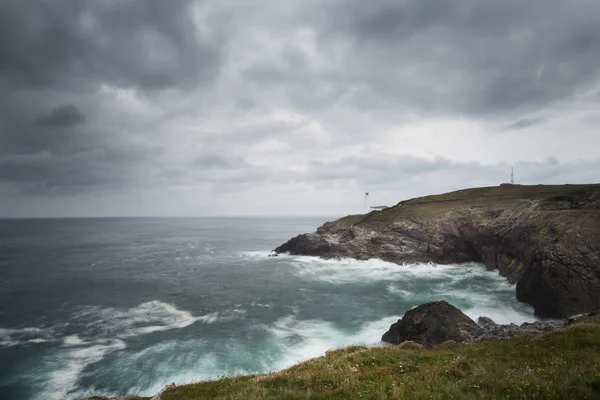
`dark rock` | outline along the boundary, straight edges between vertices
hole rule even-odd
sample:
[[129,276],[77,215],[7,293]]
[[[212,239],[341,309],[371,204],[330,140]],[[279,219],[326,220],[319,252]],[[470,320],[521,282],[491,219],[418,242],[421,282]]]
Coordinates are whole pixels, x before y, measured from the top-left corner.
[[[536,335],[541,333],[550,332],[565,327],[567,324],[567,320],[552,320],[550,321],[538,321],[531,323],[524,323],[519,326],[515,324],[501,325],[493,323],[491,324],[485,324],[484,329],[485,333],[473,341],[477,342],[508,339],[508,338],[531,335]],[[478,321],[481,321],[481,316]]]
[[382,336],[382,341],[393,344],[399,344],[405,341],[412,341],[430,347],[437,345],[449,340],[457,342],[471,341],[482,335],[485,332],[472,320],[455,307],[444,301],[425,303],[407,312],[402,319],[392,325],[388,331]]
[[487,329],[496,325],[497,325],[493,320],[487,317],[482,317],[480,316],[477,321],[478,325],[484,329]]
[[479,326],[457,308],[444,301],[423,304],[407,312],[402,319],[392,325],[388,331],[382,336],[382,341],[410,349],[416,349],[424,346],[431,347],[449,346],[463,342],[480,342],[500,340],[523,336],[543,334],[564,328],[571,324],[596,323],[600,320],[600,313],[596,312],[581,314],[564,319],[539,321],[519,325],[513,324],[502,325],[496,323],[488,317],[478,317]]

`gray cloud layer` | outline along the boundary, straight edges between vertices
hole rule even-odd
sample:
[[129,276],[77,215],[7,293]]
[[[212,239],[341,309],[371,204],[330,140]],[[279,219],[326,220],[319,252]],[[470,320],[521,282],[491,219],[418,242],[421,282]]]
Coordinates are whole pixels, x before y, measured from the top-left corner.
[[377,203],[472,185],[493,185],[505,180],[510,163],[516,164],[523,183],[597,182],[599,145],[600,102],[600,3],[590,0],[564,1],[384,0],[376,2],[327,0],[248,3],[236,0],[142,0],[87,2],[74,0],[30,1],[6,0],[0,14],[0,196],[4,200],[0,216],[168,214],[313,213],[356,212],[353,198],[368,189],[380,194]]

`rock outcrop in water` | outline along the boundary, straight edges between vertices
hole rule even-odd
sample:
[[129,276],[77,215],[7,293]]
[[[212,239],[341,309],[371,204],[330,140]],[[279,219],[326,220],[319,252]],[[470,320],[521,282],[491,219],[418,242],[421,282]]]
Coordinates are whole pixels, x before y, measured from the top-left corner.
[[406,341],[412,341],[430,347],[437,345],[450,340],[458,342],[472,341],[483,335],[484,331],[472,320],[457,308],[444,301],[425,303],[407,312],[402,319],[392,325],[388,331],[382,336],[382,341],[393,344],[400,344]]
[[531,323],[501,325],[496,323],[488,317],[479,317],[477,324],[470,318],[457,308],[444,301],[436,301],[423,304],[406,312],[402,319],[391,325],[389,329],[382,337],[383,342],[411,347],[418,345],[433,347],[448,342],[452,343],[471,342],[481,342],[507,339],[515,337],[540,334],[550,332],[577,323],[593,322],[600,320],[600,315],[595,313],[582,314],[561,320],[538,321]]
[[473,261],[483,263],[490,270],[497,270],[511,282],[517,284],[517,298],[532,305],[537,315],[545,317],[563,317],[600,309],[600,185],[532,186],[507,186],[464,190],[446,194],[413,199],[382,211],[361,215],[348,216],[325,224],[312,233],[299,235],[276,249],[276,253],[319,256],[325,258],[353,258],[362,260],[377,258],[395,263],[432,262],[444,264]]

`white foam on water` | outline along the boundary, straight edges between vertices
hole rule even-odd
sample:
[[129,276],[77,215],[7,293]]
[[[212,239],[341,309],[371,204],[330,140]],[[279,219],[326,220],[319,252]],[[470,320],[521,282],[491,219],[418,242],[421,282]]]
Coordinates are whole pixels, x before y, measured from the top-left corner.
[[332,348],[343,346],[346,342],[346,335],[338,330],[333,323],[317,320],[298,320],[292,315],[280,319],[267,329],[274,337],[275,345],[281,350],[281,357],[275,361],[271,367],[274,371],[286,368],[308,359],[324,355],[326,351]]
[[295,273],[302,278],[336,284],[356,283],[365,282],[409,280],[414,279],[439,278],[453,276],[458,271],[467,266],[474,268],[481,268],[476,263],[463,266],[451,265],[441,265],[430,263],[408,264],[401,265],[376,259],[365,260],[345,259],[338,260],[322,259],[317,257],[295,256],[289,256],[290,264],[295,267]]
[[[246,311],[241,308],[210,313],[203,316],[195,317],[189,311],[181,310],[170,304],[159,301],[150,301],[133,308],[123,310],[114,308],[86,307],[76,313],[75,318],[87,323],[88,327],[99,328],[104,337],[112,339],[92,338],[83,339],[77,334],[68,336],[63,338],[63,348],[69,348],[49,361],[48,369],[53,371],[48,375],[43,387],[43,393],[52,393],[50,400],[80,398],[82,393],[72,391],[76,386],[82,371],[89,365],[99,362],[107,355],[115,351],[126,349],[126,343],[122,340],[138,336],[157,332],[184,328],[198,321],[210,324],[230,321],[244,317]],[[132,388],[137,393],[154,394],[160,389],[164,382],[184,383],[194,377],[203,376],[207,379],[212,376],[208,372],[198,375],[199,367],[188,373],[177,372],[177,380],[173,376],[173,371],[164,371],[164,376],[168,377],[167,381],[161,380],[148,389]],[[207,360],[204,356],[204,361],[200,360],[196,362],[206,367]],[[161,350],[160,344],[156,350],[152,347],[143,351],[150,351]],[[64,367],[56,369],[53,364],[60,364]],[[106,396],[111,393],[101,393]]]
[[411,298],[409,297],[413,295],[413,292],[404,289],[400,289],[397,285],[391,284],[389,284],[386,289],[389,293],[399,295],[402,297],[407,298]]
[[280,255],[279,257],[269,257],[269,255],[274,254],[270,251],[260,250],[258,251],[242,251],[239,255],[243,258],[248,258],[254,260],[262,260],[277,259],[283,256]]
[[[172,370],[170,365],[166,363],[157,366],[159,378],[149,385],[139,386],[134,386],[129,389],[127,393],[136,393],[140,396],[151,396],[155,395],[168,384],[174,383],[180,385],[220,378],[219,371],[214,370],[214,366],[217,362],[217,358],[215,354],[211,353],[207,353],[196,359],[194,363],[182,370],[176,371]],[[230,375],[243,375],[249,372],[242,370],[237,370]]]
[[[211,320],[210,316],[195,317],[190,312],[178,309],[173,305],[159,301],[150,301],[130,309],[103,308],[95,306],[84,307],[73,315],[73,319],[91,328],[98,328],[102,333],[104,338],[119,338],[123,339],[155,332],[184,328],[198,321]],[[0,328],[0,348],[22,345],[32,343],[43,343],[55,340],[62,341],[64,345],[69,345],[73,346],[87,343],[92,338],[82,339],[81,333],[61,338],[54,332],[59,326],[48,328],[29,327],[21,328]],[[245,310],[235,309],[220,316],[218,320],[230,320],[243,316]]]
[[242,318],[243,318],[246,313],[246,310],[238,308],[226,311],[218,311],[207,314],[203,316],[197,317],[196,320],[209,324],[228,322]]
[[385,332],[389,329],[391,325],[398,321],[403,316],[391,316],[364,324],[358,332],[353,337],[357,340],[350,344],[358,344],[368,346],[384,345],[383,344],[380,339]]
[[311,358],[323,356],[329,350],[354,345],[377,346],[382,344],[380,339],[383,333],[389,329],[390,325],[397,321],[399,317],[389,317],[365,323],[358,331],[352,331],[340,329],[330,322],[318,320],[298,320],[295,315],[290,315],[276,321],[273,325],[265,327],[273,336],[276,344],[282,352],[282,357],[271,365],[272,370],[279,370],[284,369]]
[[248,305],[252,307],[265,308],[273,308],[273,304],[263,304],[256,301],[254,301]]
[[0,328],[0,348],[4,348],[29,344],[36,344],[48,342],[52,340],[52,330],[49,328],[26,327],[24,328]]
[[216,323],[219,322],[219,312],[215,312],[199,317],[198,320],[205,323],[210,324]]
[[85,307],[74,316],[75,319],[83,320],[87,321],[88,327],[102,329],[107,337],[127,338],[167,330],[184,328],[196,322],[198,318],[193,316],[190,312],[178,309],[174,305],[155,300],[143,303],[136,307],[124,310],[115,308]]
[[[219,378],[223,376],[231,376],[252,373],[239,367],[228,367],[226,359],[231,356],[245,358],[253,356],[240,343],[234,340],[228,342],[221,347],[217,347],[207,340],[199,339],[192,339],[183,341],[171,340],[157,344],[130,355],[119,363],[120,368],[125,371],[135,370],[139,364],[148,363],[152,364],[152,372],[141,375],[131,379],[131,386],[125,392],[143,396],[153,396],[168,384],[173,383],[178,385]],[[94,394],[106,395],[95,390]]]
[[28,343],[32,343],[36,344],[41,343],[45,343],[50,341],[51,340],[47,339],[35,338],[37,339],[32,339],[26,342]]
[[82,345],[88,343],[84,341],[76,334],[75,335],[71,335],[64,338],[62,343],[66,346],[77,346]]
[[16,334],[24,334],[39,333],[44,331],[44,329],[40,328],[31,327],[28,327],[24,328],[0,328],[0,338],[2,338],[10,336]]
[[[222,347],[214,347],[208,340],[198,339],[183,341],[171,340],[157,344],[127,356],[119,361],[119,368],[124,373],[134,371],[139,364],[151,363],[153,367],[152,376],[144,375],[137,379],[131,376],[132,386],[125,392],[143,396],[151,396],[157,393],[166,385],[172,383],[179,385],[231,376],[278,371],[314,357],[322,356],[329,350],[355,344],[374,346],[380,345],[380,337],[398,317],[390,317],[366,323],[357,330],[343,330],[330,322],[318,320],[299,320],[294,313],[262,327],[270,334],[268,346],[277,352],[247,348],[247,344],[236,339],[227,339]],[[82,349],[74,349],[63,355],[61,362],[63,367],[54,372],[45,387],[45,393],[51,393],[50,400],[62,398],[71,400],[83,395],[117,395],[88,388],[84,393],[73,390],[76,386],[78,377],[86,366],[99,361],[109,353],[126,348],[123,342],[103,346],[97,345]],[[247,370],[230,362],[237,357],[247,359],[257,358],[254,369]]]
[[[82,397],[82,392],[75,390],[82,371],[89,365],[99,362],[109,354],[127,347],[124,339],[156,332],[184,328],[205,317],[194,317],[189,311],[181,310],[170,304],[159,301],[150,301],[129,309],[124,309],[93,307],[85,307],[75,314],[73,318],[89,328],[94,328],[95,337],[85,337],[85,332],[70,335],[62,338],[62,345],[42,362],[42,369],[30,378],[37,382],[40,389],[39,399],[78,399]],[[32,333],[38,334],[44,330],[37,328],[25,328],[20,330],[10,329],[0,329],[0,337],[9,339],[17,334]],[[234,315],[242,314],[244,310],[232,310],[231,315],[227,314],[222,318],[230,318]]]
[[486,317],[490,318],[495,322],[499,324],[507,324],[514,323],[519,325],[525,322],[533,322],[538,319],[533,314],[533,308],[525,304],[519,309],[503,307],[499,305],[495,307],[491,305],[476,306],[468,309],[460,310],[476,322],[479,317]]
[[89,365],[101,361],[106,355],[118,350],[126,349],[126,344],[121,340],[115,339],[100,343],[87,347],[79,347],[59,352],[53,355],[48,359],[42,361],[44,374],[31,377],[32,381],[38,383],[41,387],[38,399],[57,400],[73,400],[81,398],[81,394],[75,391],[80,374]]
[[[422,302],[444,299],[450,302],[457,301],[461,304],[454,304],[462,309],[465,313],[475,320],[480,316],[487,316],[499,323],[523,323],[537,320],[533,314],[533,308],[516,300],[510,304],[498,298],[499,294],[515,296],[515,286],[510,283],[496,271],[488,271],[482,264],[474,263],[441,265],[430,263],[410,264],[400,265],[375,259],[363,261],[354,259],[328,260],[316,257],[296,256],[287,256],[294,268],[294,273],[301,278],[338,285],[383,282],[387,282],[386,291],[404,300],[418,300]],[[416,283],[421,287],[420,291],[415,290]]]

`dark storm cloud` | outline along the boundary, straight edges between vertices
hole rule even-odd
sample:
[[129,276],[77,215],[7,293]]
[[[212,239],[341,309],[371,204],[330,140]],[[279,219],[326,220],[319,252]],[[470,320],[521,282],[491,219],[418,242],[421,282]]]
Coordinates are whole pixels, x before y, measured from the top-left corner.
[[600,64],[600,25],[596,22],[600,11],[600,2],[590,1],[565,2],[556,0],[502,1],[459,0],[450,2],[442,0],[413,0],[368,2],[353,0],[328,2],[315,27],[319,33],[318,44],[323,54],[332,53],[336,43],[349,43],[351,47],[346,51],[343,62],[335,71],[336,78],[315,74],[302,63],[283,62],[278,65],[266,65],[248,72],[249,77],[267,83],[270,76],[275,85],[284,80],[300,83],[290,92],[301,91],[308,85],[333,83],[347,89],[353,86],[362,88],[350,103],[361,109],[379,109],[387,103],[406,108],[439,112],[476,115],[506,113],[525,108],[535,108],[576,95],[598,81],[600,73],[596,66]]
[[36,120],[39,126],[52,128],[76,126],[85,123],[87,117],[74,105],[68,104],[66,105],[58,106],[50,112],[41,116]]
[[95,84],[105,82],[148,89],[159,89],[174,86],[179,87],[193,85],[204,79],[210,79],[217,73],[220,62],[219,44],[216,40],[217,31],[213,32],[215,37],[201,37],[195,29],[188,0],[176,0],[167,2],[159,0],[110,1],[90,2],[74,0],[36,1],[7,0],[3,2],[0,18],[0,76],[7,86],[32,88],[49,87],[62,89]]
[[[186,0],[143,0],[86,2],[77,0],[31,1],[9,0],[2,3],[0,14],[0,180],[12,183],[26,194],[58,194],[93,191],[95,187],[134,184],[144,164],[154,161],[147,155],[156,153],[155,146],[149,146],[134,138],[137,133],[136,121],[120,109],[108,110],[109,105],[102,106],[98,90],[104,85],[121,89],[131,88],[149,100],[166,89],[195,90],[199,85],[210,84],[218,74],[221,63],[221,37],[217,28],[201,32],[196,28],[192,6],[195,2]],[[108,123],[116,115],[122,119],[117,127]]]
[[64,194],[89,193],[100,188],[111,189],[125,185],[134,186],[144,181],[143,165],[151,161],[158,153],[157,149],[135,146],[127,148],[120,144],[118,148],[107,145],[103,148],[63,155],[59,155],[46,150],[35,154],[11,154],[0,158],[0,180],[12,183],[25,194],[49,195]]

